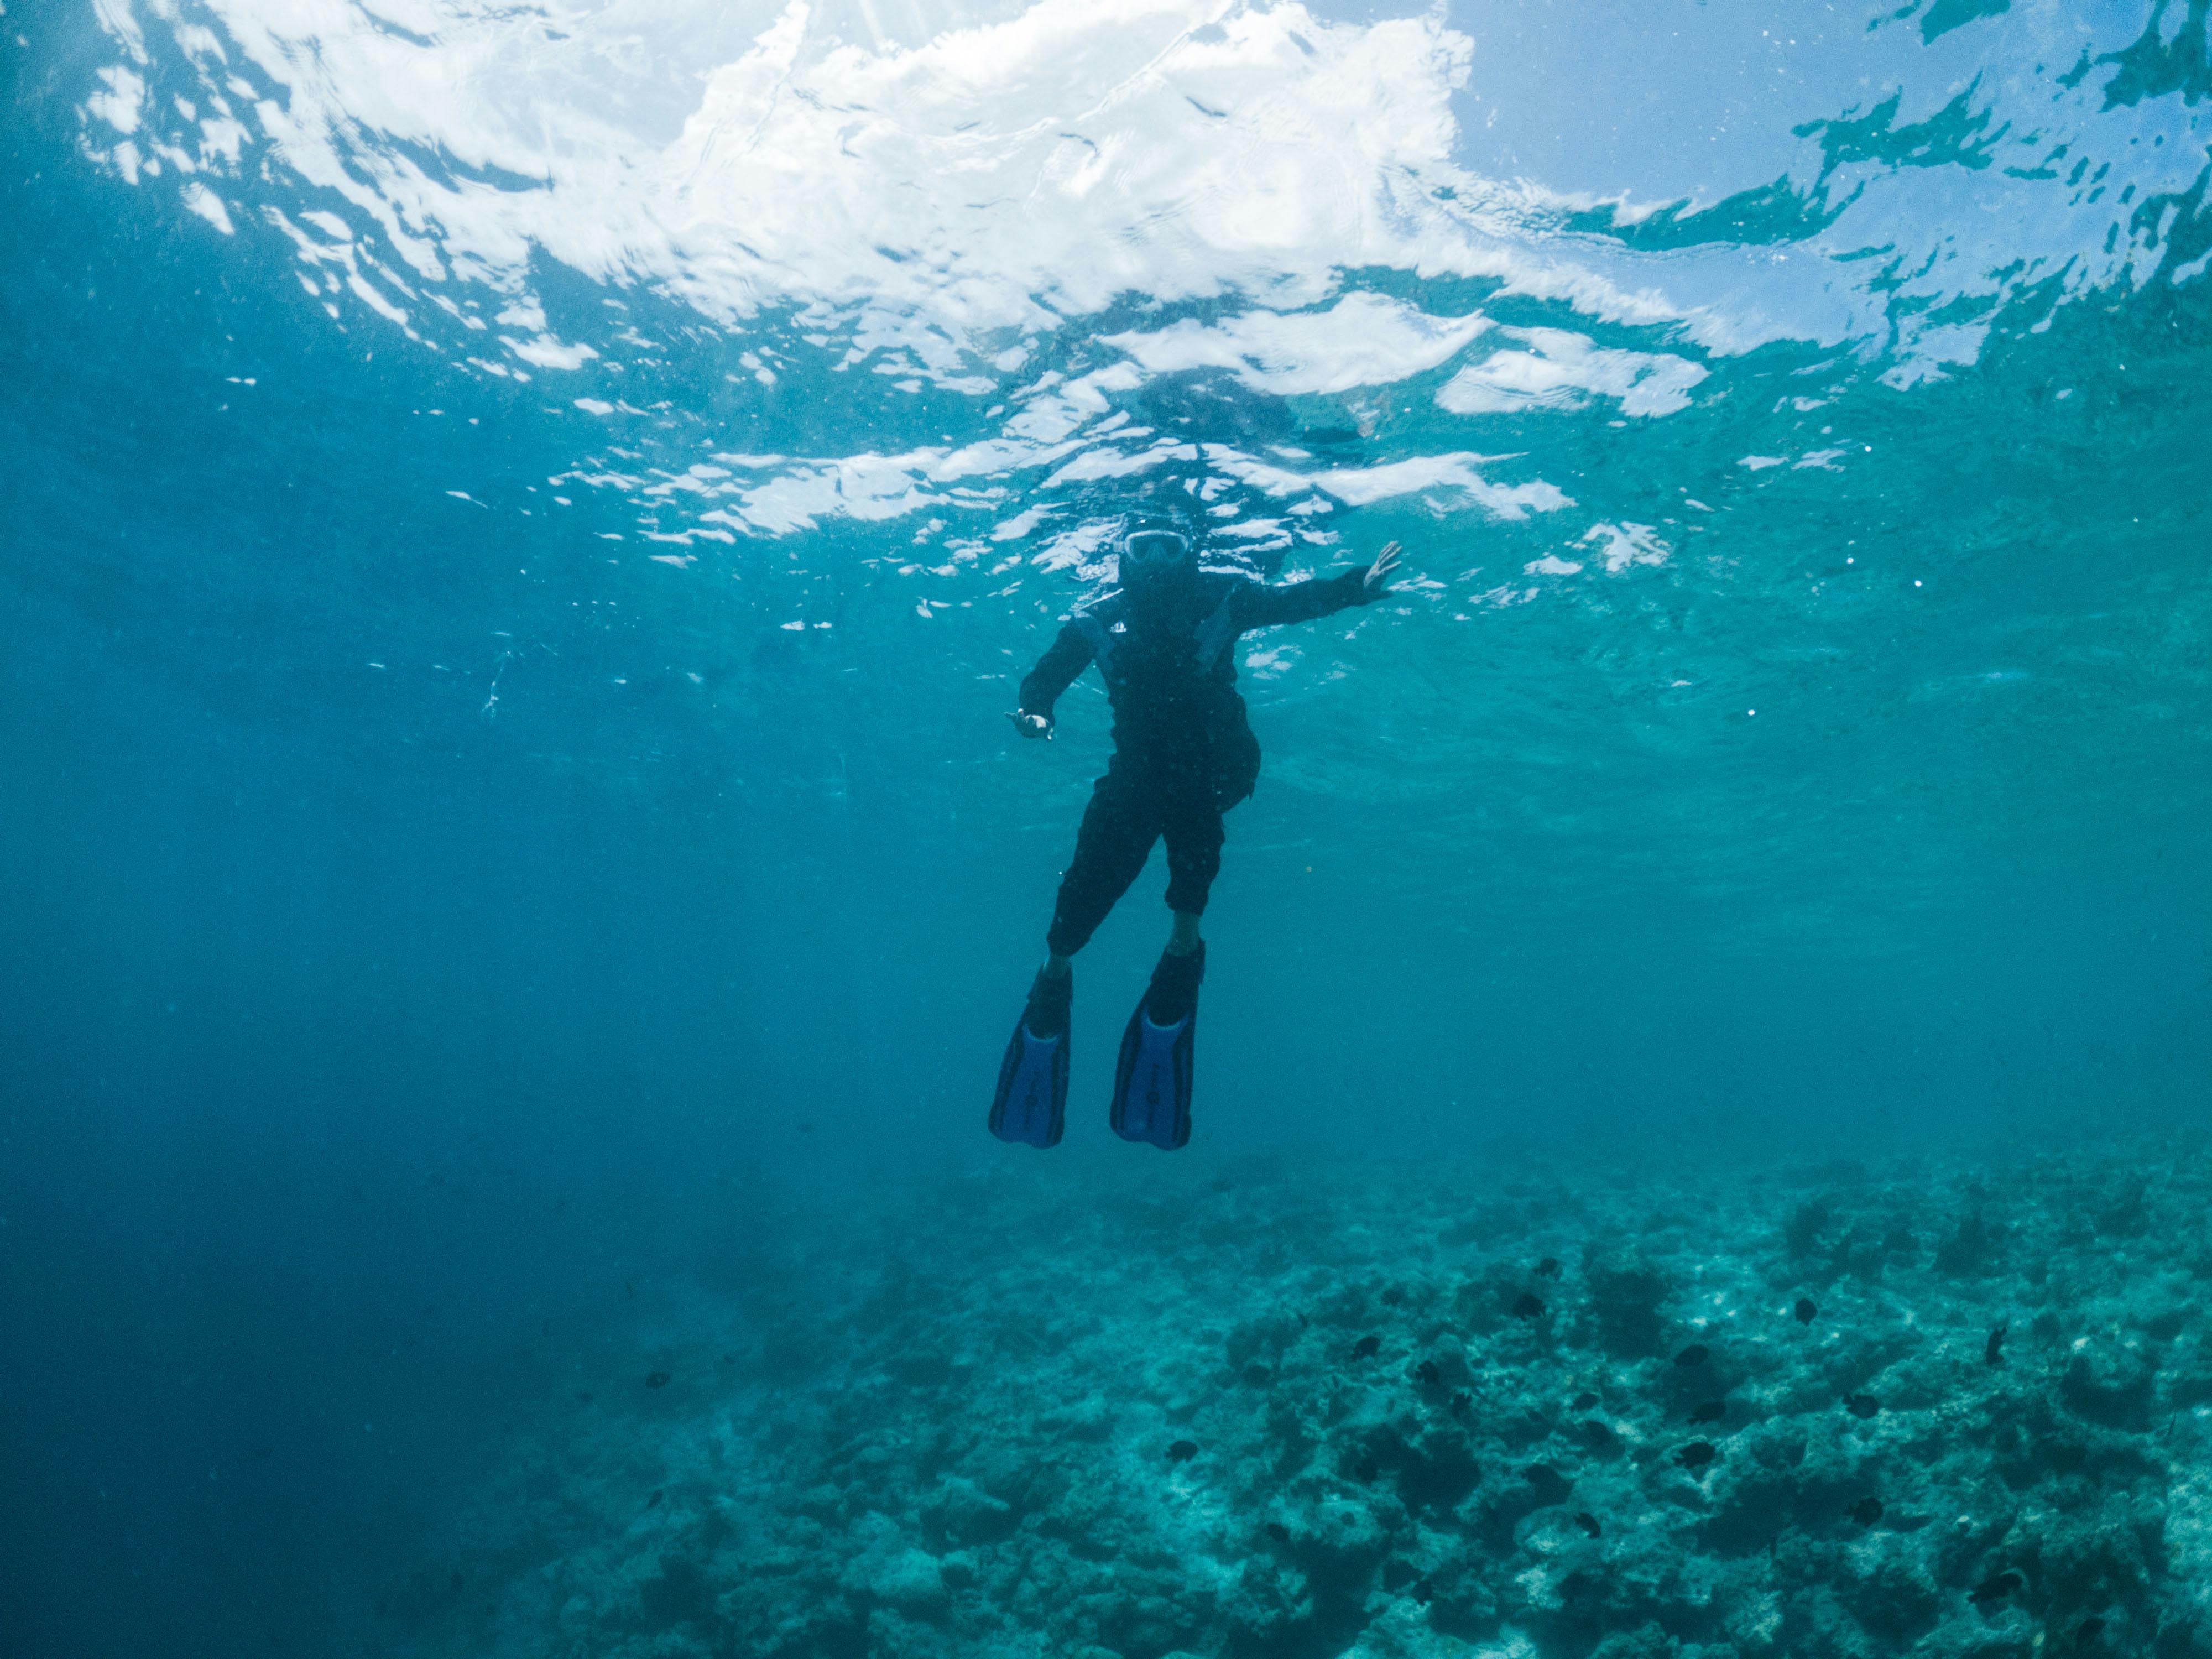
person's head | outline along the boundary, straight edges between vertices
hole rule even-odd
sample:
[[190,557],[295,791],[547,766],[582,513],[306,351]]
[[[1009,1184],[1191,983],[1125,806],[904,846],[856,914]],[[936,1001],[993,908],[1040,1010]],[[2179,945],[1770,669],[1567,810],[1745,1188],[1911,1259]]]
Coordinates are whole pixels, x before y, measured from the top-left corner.
[[1197,557],[1191,538],[1172,521],[1155,519],[1133,520],[1124,532],[1118,556],[1120,581],[1124,589],[1136,595],[1162,592],[1182,585],[1196,571]]

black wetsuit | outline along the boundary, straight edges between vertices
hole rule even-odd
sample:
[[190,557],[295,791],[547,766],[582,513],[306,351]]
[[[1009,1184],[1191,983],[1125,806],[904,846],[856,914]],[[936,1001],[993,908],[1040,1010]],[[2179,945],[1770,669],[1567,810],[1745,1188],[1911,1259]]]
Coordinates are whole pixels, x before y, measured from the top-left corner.
[[1076,612],[1019,688],[1021,711],[1049,718],[1057,698],[1091,662],[1097,662],[1112,704],[1115,751],[1083,817],[1073,858],[1063,878],[1048,940],[1049,950],[1066,956],[1079,950],[1141,871],[1156,841],[1165,837],[1170,872],[1167,904],[1176,912],[1201,913],[1219,864],[1225,811],[1250,794],[1257,780],[1261,752],[1235,685],[1237,638],[1249,629],[1315,619],[1375,598],[1364,586],[1364,569],[1352,568],[1333,578],[1276,586],[1231,573],[1185,570],[1132,591],[1118,591]]

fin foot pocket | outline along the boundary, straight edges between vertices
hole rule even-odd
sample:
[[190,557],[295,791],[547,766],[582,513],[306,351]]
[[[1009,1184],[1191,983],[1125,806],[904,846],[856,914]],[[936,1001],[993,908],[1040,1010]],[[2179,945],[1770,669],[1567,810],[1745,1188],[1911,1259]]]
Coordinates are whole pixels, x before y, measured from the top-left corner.
[[[1040,973],[1005,1052],[988,1121],[989,1131],[1000,1140],[1045,1148],[1056,1145],[1062,1136],[1069,1066],[1068,1018],[1072,1002],[1072,974],[1054,980]],[[1040,1036],[1033,1027],[1046,1027],[1050,1034]]]
[[1175,1151],[1189,1140],[1197,993],[1204,971],[1204,946],[1190,953],[1163,956],[1146,994],[1130,1019],[1121,1044],[1109,1121],[1121,1138]]

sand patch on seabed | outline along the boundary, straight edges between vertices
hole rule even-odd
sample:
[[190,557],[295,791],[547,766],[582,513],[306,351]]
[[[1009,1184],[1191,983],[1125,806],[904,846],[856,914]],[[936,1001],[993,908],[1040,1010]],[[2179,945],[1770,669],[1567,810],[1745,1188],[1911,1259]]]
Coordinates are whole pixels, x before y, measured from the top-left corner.
[[627,1389],[535,1434],[479,1512],[468,1609],[417,1607],[386,1650],[643,1659],[856,1656],[1434,1659],[1677,1659],[2075,1653],[2212,1655],[2211,1155],[2195,1139],[2136,1142],[1990,1159],[1598,1174],[1528,1164],[1203,1175],[1154,1161],[1112,1192],[1051,1185],[1029,1170],[888,1200],[875,1212],[793,1237],[741,1309],[703,1295]]

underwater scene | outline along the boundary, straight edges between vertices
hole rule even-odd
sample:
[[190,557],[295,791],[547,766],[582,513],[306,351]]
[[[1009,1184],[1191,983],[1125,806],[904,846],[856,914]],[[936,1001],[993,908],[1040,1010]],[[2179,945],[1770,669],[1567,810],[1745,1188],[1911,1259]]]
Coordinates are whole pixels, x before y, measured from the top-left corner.
[[18,1659],[1969,1659],[2212,1652],[2212,7],[2172,0],[0,0],[0,1653]]

